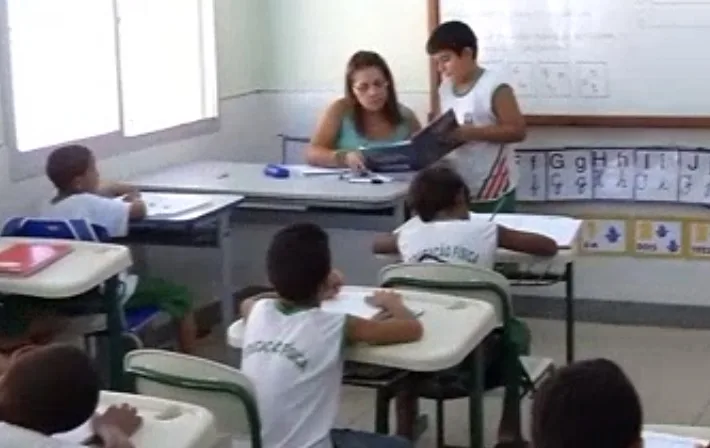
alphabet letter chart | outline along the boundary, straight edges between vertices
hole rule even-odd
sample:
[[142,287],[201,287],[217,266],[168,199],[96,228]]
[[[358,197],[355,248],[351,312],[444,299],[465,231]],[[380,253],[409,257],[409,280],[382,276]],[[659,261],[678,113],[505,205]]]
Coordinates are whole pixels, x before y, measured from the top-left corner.
[[520,149],[516,156],[519,172],[517,194],[518,200],[531,202],[548,201],[623,201],[689,203],[710,205],[710,148],[646,147],[607,147],[603,148],[567,147],[556,149]]

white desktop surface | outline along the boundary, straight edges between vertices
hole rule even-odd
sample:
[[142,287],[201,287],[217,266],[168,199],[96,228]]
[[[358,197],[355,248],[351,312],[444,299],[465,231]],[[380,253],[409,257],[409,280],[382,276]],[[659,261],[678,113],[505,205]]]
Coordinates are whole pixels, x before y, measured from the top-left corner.
[[[483,340],[497,325],[493,307],[486,302],[446,295],[407,290],[401,292],[407,304],[414,308],[420,309],[424,312],[419,318],[424,328],[423,338],[419,341],[411,343],[386,346],[375,346],[360,344],[346,349],[346,360],[412,371],[423,372],[439,371],[457,365],[480,344]],[[227,335],[228,344],[236,349],[241,347],[244,328],[243,320],[239,320],[230,326]],[[378,288],[346,287],[344,291],[359,291],[372,292]]]
[[70,253],[34,274],[26,277],[7,275],[0,275],[0,294],[12,294],[29,296],[47,299],[63,299],[84,293],[99,285],[113,276],[124,271],[132,265],[131,255],[129,249],[120,245],[69,240],[70,241],[26,238],[0,237],[0,252],[17,243],[31,243],[35,242],[43,244],[54,243],[70,244],[73,249]]
[[648,424],[643,426],[643,430],[659,433],[669,434],[682,437],[694,438],[704,440],[710,440],[710,427],[689,426],[669,425],[654,425]]
[[[212,448],[218,440],[214,416],[207,409],[191,404],[147,396],[103,391],[100,396],[98,409],[100,413],[110,406],[126,403],[136,408],[143,419],[143,424],[131,439],[136,448]],[[54,436],[58,439],[74,442],[79,442],[90,436],[92,432],[88,423],[66,434]]]
[[408,182],[394,182],[379,184],[355,184],[339,179],[339,175],[301,176],[294,175],[285,179],[279,179],[267,176],[263,173],[265,164],[253,164],[224,161],[202,161],[177,166],[129,179],[131,183],[146,191],[159,191],[193,193],[232,194],[244,195],[248,200],[253,198],[337,202],[375,204],[391,203],[404,197],[408,188]]

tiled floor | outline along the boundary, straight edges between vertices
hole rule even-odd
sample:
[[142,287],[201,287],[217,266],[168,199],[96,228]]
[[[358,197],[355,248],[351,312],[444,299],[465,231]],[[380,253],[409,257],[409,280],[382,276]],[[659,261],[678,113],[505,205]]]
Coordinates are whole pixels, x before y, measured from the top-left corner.
[[[609,358],[621,364],[636,385],[643,401],[646,422],[697,425],[710,425],[710,331],[613,326],[594,324],[577,324],[577,359],[601,357]],[[370,391],[346,387],[343,396],[342,405],[338,420],[339,425],[361,429],[372,430],[374,418],[373,406],[374,396]],[[528,320],[533,332],[533,351],[535,355],[552,357],[560,366],[564,357],[564,327],[562,321]],[[448,444],[467,445],[467,408],[464,400],[450,402],[446,408],[446,435]],[[500,410],[501,395],[494,395],[486,399],[486,445],[492,446]],[[218,341],[217,335],[213,335],[203,346],[203,356],[224,360],[225,347]],[[417,447],[433,447],[433,430],[429,429],[423,437]],[[530,403],[526,402],[523,409],[524,422],[527,426]],[[422,410],[433,416],[433,404],[424,402]]]

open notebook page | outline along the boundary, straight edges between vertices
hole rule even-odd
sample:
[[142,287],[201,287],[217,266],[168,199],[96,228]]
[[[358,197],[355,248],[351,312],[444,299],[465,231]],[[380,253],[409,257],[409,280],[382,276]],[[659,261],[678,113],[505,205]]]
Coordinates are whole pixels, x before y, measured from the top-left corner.
[[662,433],[658,433],[649,431],[644,431],[642,435],[644,442],[644,448],[695,448],[708,446],[708,441]]
[[[366,319],[371,319],[382,310],[367,303],[366,299],[370,294],[362,292],[340,292],[336,298],[321,303],[321,309],[331,312],[350,315]],[[423,311],[410,308],[411,312],[416,315],[420,315]]]
[[[493,216],[493,221],[500,225],[516,230],[537,233],[550,237],[557,242],[558,247],[563,248],[569,248],[573,245],[582,225],[582,220],[563,216],[527,215],[529,214],[505,214],[501,213]],[[472,214],[472,219],[492,219],[490,214]]]

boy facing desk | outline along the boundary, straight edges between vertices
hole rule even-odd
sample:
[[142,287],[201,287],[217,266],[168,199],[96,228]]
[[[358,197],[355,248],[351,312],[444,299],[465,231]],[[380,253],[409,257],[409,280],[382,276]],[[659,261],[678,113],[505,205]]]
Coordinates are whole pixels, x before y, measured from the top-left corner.
[[[476,264],[493,269],[496,251],[500,247],[514,251],[541,256],[554,256],[558,250],[557,243],[552,239],[543,235],[506,228],[487,219],[477,218],[469,211],[469,189],[466,183],[456,171],[442,162],[419,172],[410,185],[408,202],[415,216],[393,233],[378,236],[373,243],[373,251],[378,254],[399,254],[404,262],[412,263],[427,262]],[[506,393],[503,412],[499,428],[499,446],[507,446],[521,439],[517,418],[517,400]],[[496,331],[484,341],[487,361],[486,384],[498,384],[502,371],[501,331]],[[410,431],[412,424],[409,420],[417,414],[416,397],[405,391],[399,394],[397,401],[400,428],[404,431]],[[439,380],[458,384],[465,381],[466,375],[462,369],[457,368],[439,375]],[[524,336],[519,339],[529,341],[529,331],[523,323],[516,320],[516,326]],[[529,349],[521,344],[515,344],[520,355]]]
[[412,446],[406,439],[332,428],[338,411],[344,360],[343,351],[346,344],[361,342],[373,344],[389,344],[415,341],[422,337],[422,325],[403,304],[401,296],[390,292],[380,292],[373,297],[373,304],[384,309],[390,318],[370,320],[322,311],[320,303],[333,295],[331,256],[327,234],[318,226],[311,224],[298,224],[287,227],[276,234],[267,252],[267,273],[276,293],[269,298],[247,299],[241,304],[241,313],[246,322],[242,353],[242,370],[254,382],[261,415],[263,446],[275,447],[350,448],[365,446],[376,448],[402,448]]

